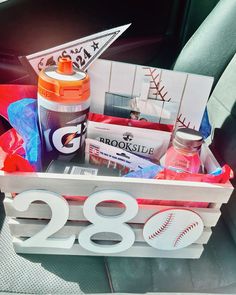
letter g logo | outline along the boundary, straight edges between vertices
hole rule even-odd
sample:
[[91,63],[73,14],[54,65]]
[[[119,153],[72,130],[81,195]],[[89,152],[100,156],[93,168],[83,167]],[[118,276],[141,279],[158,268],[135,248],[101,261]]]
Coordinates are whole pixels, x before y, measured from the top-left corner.
[[58,151],[62,153],[67,154],[73,153],[80,148],[81,136],[81,124],[80,124],[76,126],[72,126],[64,127],[60,128],[55,131],[52,136],[52,141],[55,147]]

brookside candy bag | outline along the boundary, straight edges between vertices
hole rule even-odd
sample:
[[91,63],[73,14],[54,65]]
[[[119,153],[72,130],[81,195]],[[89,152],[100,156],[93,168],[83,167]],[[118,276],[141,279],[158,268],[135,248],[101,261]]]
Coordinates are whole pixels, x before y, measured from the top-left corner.
[[132,127],[124,127],[117,125],[100,123],[96,122],[89,121],[88,124],[87,134],[88,138],[94,139],[101,142],[111,146],[119,148],[143,158],[147,159],[154,162],[158,162],[160,158],[165,152],[169,144],[170,138],[171,133],[165,131],[145,129]]

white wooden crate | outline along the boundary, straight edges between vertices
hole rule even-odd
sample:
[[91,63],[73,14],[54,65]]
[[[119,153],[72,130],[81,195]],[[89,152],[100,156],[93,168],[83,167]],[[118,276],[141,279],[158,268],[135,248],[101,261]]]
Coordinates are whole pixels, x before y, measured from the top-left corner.
[[[227,202],[232,192],[233,188],[229,182],[225,184],[215,184],[192,182],[161,180],[123,178],[99,176],[82,176],[41,173],[20,173],[8,174],[1,171],[0,178],[0,187],[6,196],[4,203],[6,214],[9,218],[9,225],[13,240],[15,251],[19,253],[37,253],[73,255],[92,255],[150,257],[183,258],[199,258],[203,250],[203,245],[207,243],[211,235],[211,228],[215,226],[220,216],[220,208],[222,204]],[[167,206],[139,204],[137,214],[120,223],[128,223],[135,238],[135,242],[124,251],[106,251],[112,242],[121,240],[110,229],[107,233],[102,224],[96,225],[101,227],[97,234],[93,236],[93,240],[99,243],[98,248],[103,246],[102,252],[91,251],[81,246],[78,237],[90,224],[87,219],[84,208],[84,201],[65,201],[61,196],[89,196],[97,192],[105,191],[105,195],[108,189],[110,194],[116,191],[120,191],[130,195],[133,200],[140,198],[147,200],[159,200],[205,202],[209,203],[208,208],[189,208],[200,216],[204,225],[204,229],[200,237],[193,244],[181,249],[171,250],[159,250],[148,245],[143,237],[143,227],[147,220],[156,213],[169,208],[176,208],[176,206]],[[47,240],[56,241],[53,246],[41,242],[40,246],[36,244],[27,246],[25,242],[30,237],[36,237],[37,233],[46,228],[48,221],[52,219],[54,204],[49,205],[39,200],[50,192],[59,194],[58,198],[63,199],[62,206],[54,218],[63,219],[68,208],[68,215],[64,223],[51,234]],[[113,222],[122,210],[120,203],[104,202],[97,205],[98,217],[102,214],[109,218],[108,229],[113,227],[115,232],[117,225]],[[29,201],[29,207],[23,211],[16,210],[12,195],[22,193],[31,196],[37,190],[35,202]],[[219,165],[208,148],[204,147],[202,157],[208,170],[212,170]],[[52,203],[57,202],[56,197],[50,196]],[[109,200],[114,200],[113,196],[109,195]],[[63,246],[65,239],[67,246]]]

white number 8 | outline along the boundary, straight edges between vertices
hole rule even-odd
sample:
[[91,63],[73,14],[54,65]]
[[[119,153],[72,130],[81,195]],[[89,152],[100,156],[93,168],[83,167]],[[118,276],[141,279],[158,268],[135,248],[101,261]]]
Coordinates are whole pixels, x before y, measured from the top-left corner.
[[[121,191],[113,190],[104,190],[102,191],[96,192],[89,196],[85,202],[83,207],[83,211],[84,215],[92,224],[88,226],[80,232],[78,239],[81,246],[86,249],[93,252],[104,254],[108,254],[121,252],[126,250],[130,248],[133,244],[135,240],[135,236],[134,232],[129,225],[123,223],[135,217],[138,211],[138,205],[136,200],[132,196],[127,193]],[[113,200],[123,203],[126,207],[124,212],[119,215],[115,216],[105,216],[96,211],[96,207],[100,202],[107,201]],[[100,245],[92,241],[91,237],[96,234],[102,232],[108,232],[115,233],[121,236],[123,240],[113,245]]]

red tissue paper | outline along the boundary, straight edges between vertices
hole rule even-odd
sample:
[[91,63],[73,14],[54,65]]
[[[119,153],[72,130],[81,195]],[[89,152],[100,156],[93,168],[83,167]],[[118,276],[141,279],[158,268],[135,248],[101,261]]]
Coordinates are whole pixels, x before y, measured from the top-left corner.
[[23,140],[20,135],[16,132],[16,130],[12,128],[0,136],[0,170],[2,170],[8,172],[14,172],[18,171],[27,172],[32,172],[36,171],[34,169],[27,160],[23,158],[25,151],[23,147]]

